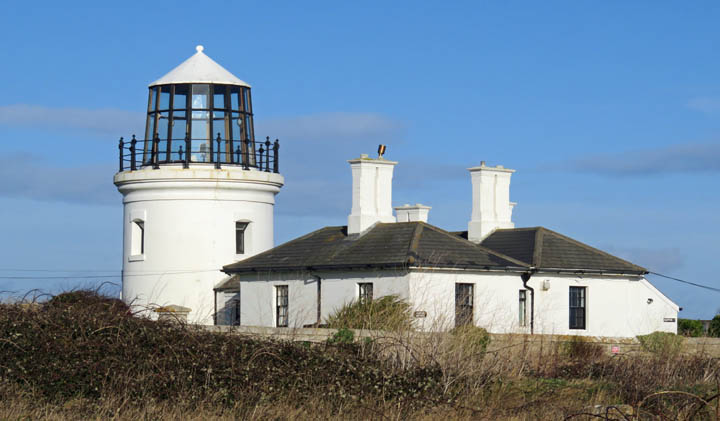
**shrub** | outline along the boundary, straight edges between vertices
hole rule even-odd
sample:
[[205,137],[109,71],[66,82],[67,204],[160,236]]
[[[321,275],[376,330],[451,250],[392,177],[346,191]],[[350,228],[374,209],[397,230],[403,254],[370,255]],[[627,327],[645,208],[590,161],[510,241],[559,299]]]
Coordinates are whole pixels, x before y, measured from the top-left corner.
[[561,343],[560,352],[571,359],[587,362],[596,360],[604,355],[603,346],[588,338],[580,336],[572,336],[569,341]]
[[712,337],[720,337],[720,314],[717,314],[710,322],[710,327],[709,325],[708,335]]
[[656,331],[650,334],[637,336],[638,339],[643,349],[653,354],[664,358],[677,356],[680,352],[684,341],[683,337],[672,333]]
[[703,325],[700,320],[686,319],[678,319],[678,334],[689,337],[698,337],[703,336]]
[[484,353],[491,340],[490,336],[486,329],[472,325],[462,325],[456,327],[450,331],[456,345],[464,346],[471,354]]
[[353,347],[324,348],[238,335],[214,333],[178,323],[154,321],[130,315],[122,303],[90,291],[77,291],[53,297],[37,311],[29,311],[21,304],[0,304],[0,385],[12,385],[29,390],[52,402],[59,403],[82,399],[90,399],[98,402],[117,397],[134,402],[182,402],[190,406],[204,402],[213,406],[228,407],[280,402],[299,406],[306,398],[306,391],[311,390],[333,405],[341,405],[345,402],[391,402],[408,409],[426,406],[427,398],[438,393],[439,374],[435,368],[411,367],[405,370],[394,370],[392,363],[372,354],[361,354]]
[[333,336],[328,339],[328,344],[338,344],[343,345],[352,344],[354,341],[354,332],[347,328],[339,328]]
[[394,295],[388,295],[377,299],[366,301],[355,301],[347,304],[342,307],[329,316],[327,320],[327,327],[334,328],[363,329],[393,331],[400,330],[413,330],[414,320],[411,311],[411,306],[405,301]]

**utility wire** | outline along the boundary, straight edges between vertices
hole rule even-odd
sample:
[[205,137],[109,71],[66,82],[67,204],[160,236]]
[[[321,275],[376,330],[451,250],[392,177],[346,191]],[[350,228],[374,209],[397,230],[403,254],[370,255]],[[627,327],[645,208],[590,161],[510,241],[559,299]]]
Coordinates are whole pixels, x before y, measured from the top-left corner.
[[[0,271],[29,272],[41,272],[60,273],[64,272],[69,273],[75,272],[79,273],[98,272],[102,273],[109,272],[116,272],[119,274],[111,275],[104,275],[60,276],[0,276],[0,279],[42,280],[59,279],[86,279],[109,278],[113,278],[139,276],[168,275],[177,274],[200,273],[213,272],[220,271],[220,269],[199,270],[177,271],[155,272],[139,272],[122,274],[122,271],[112,270],[57,270],[35,269],[0,269]],[[720,288],[713,287],[696,283],[673,277],[650,271],[650,274],[685,284],[708,290],[720,293]]]
[[658,273],[654,272],[648,272],[651,274],[672,280],[682,283],[705,289],[717,292],[720,292],[720,288],[717,288],[699,284],[693,282],[687,281],[677,278],[672,277]]
[[126,273],[123,275],[119,274],[115,275],[93,275],[71,276],[0,276],[0,279],[11,279],[34,280],[66,279],[86,279],[109,278],[115,278],[137,276],[169,275],[178,274],[218,272],[222,269],[211,269],[209,270],[199,270],[177,271],[155,272],[144,272]]

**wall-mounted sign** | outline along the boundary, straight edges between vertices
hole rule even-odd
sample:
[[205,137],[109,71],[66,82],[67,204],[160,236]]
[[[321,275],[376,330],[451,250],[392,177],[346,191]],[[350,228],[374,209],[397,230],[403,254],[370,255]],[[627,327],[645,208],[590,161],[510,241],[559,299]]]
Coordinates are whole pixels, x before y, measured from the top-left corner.
[[674,322],[677,320],[674,318],[664,318],[664,322]]
[[427,312],[425,311],[415,311],[413,315],[414,315],[415,318],[423,318],[427,317]]

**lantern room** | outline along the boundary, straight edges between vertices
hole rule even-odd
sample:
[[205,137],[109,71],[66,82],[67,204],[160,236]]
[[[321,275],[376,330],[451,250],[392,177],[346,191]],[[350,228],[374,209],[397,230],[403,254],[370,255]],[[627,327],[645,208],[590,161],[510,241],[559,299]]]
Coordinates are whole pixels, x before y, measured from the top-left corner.
[[144,141],[133,140],[125,143],[129,154],[123,154],[121,147],[121,172],[123,168],[123,161],[129,161],[131,170],[141,166],[172,164],[213,163],[218,167],[222,165],[237,165],[249,169],[277,172],[278,141],[271,143],[268,138],[256,146],[254,128],[251,89],[250,85],[236,77],[205,54],[202,46],[197,46],[195,54],[164,76],[149,85],[148,103]]

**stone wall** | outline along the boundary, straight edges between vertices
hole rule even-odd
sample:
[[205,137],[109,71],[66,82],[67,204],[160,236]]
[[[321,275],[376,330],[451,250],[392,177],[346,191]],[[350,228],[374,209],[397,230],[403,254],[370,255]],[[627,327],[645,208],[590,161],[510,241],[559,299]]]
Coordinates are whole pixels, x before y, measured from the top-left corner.
[[[202,328],[215,332],[222,332],[255,336],[280,340],[321,343],[326,341],[336,333],[338,329],[316,328],[279,328],[236,326],[203,326]],[[562,335],[530,335],[508,334],[491,334],[491,342],[487,350],[491,352],[517,347],[528,347],[546,352],[550,352],[560,345],[573,341],[573,337]],[[607,354],[630,354],[643,352],[640,344],[636,338],[583,337],[584,340],[602,345]],[[720,338],[702,338],[684,338],[684,347],[683,352],[689,354],[702,354],[720,358]],[[354,330],[356,340],[367,338],[378,340],[389,338],[398,339],[398,334],[378,331],[364,330]],[[413,337],[422,338],[431,335],[443,335],[447,333],[408,332],[400,334],[411,341]]]

